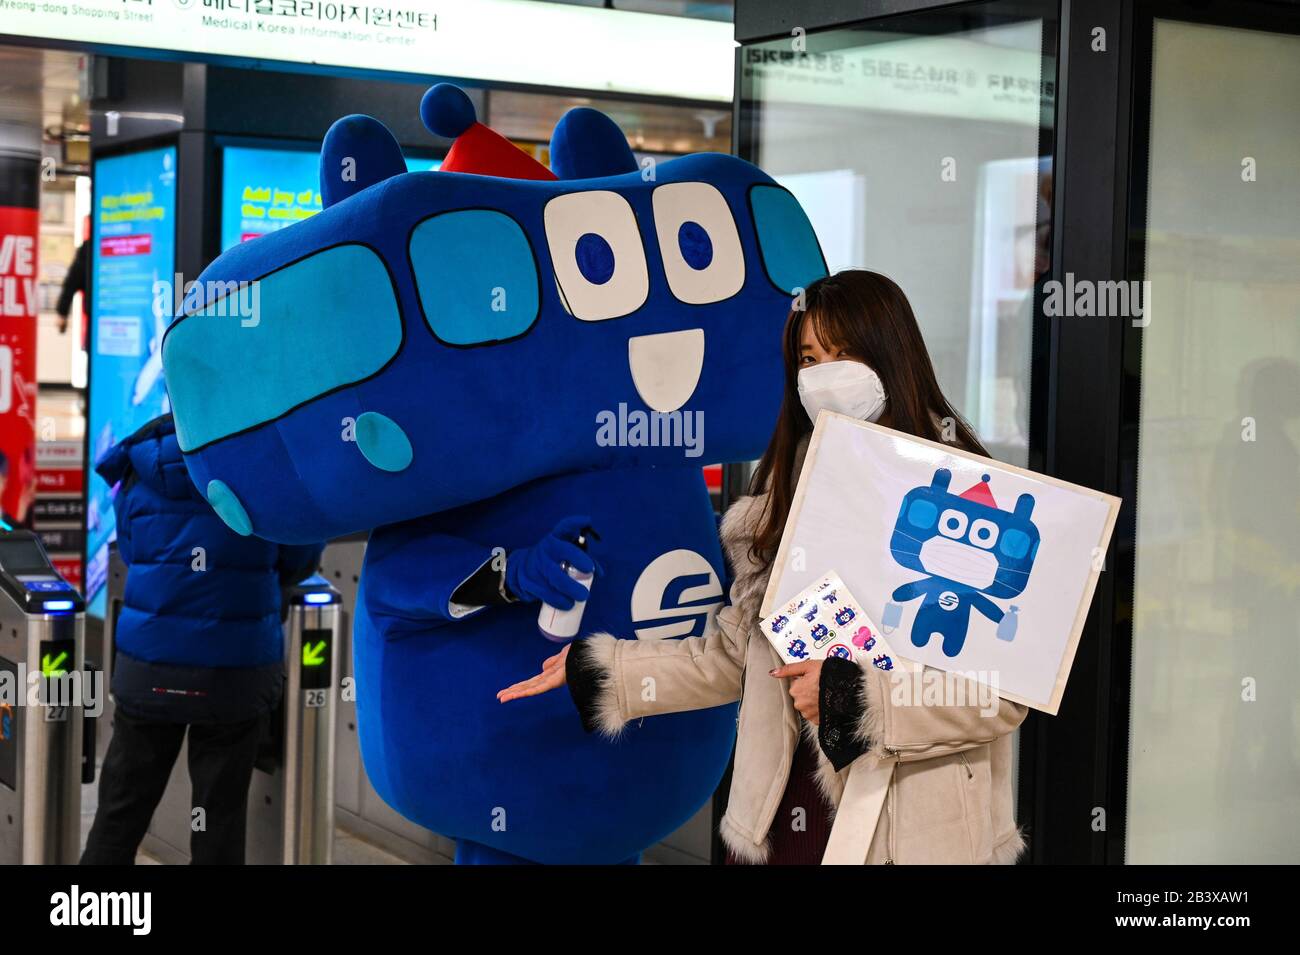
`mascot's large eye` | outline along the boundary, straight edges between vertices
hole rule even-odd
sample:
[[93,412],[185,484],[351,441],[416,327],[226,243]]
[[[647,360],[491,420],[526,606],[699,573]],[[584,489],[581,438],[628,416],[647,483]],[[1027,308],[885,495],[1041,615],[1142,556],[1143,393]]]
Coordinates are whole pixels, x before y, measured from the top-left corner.
[[984,519],[977,519],[971,524],[970,535],[970,541],[977,546],[984,549],[991,549],[996,543],[999,533],[999,528],[994,522]]
[[582,321],[597,321],[619,317],[638,310],[647,299],[649,290],[648,272],[641,237],[632,208],[621,195],[608,191],[592,191],[558,196],[547,203],[543,213],[547,238],[559,290],[567,310]]
[[1001,549],[1004,554],[1013,559],[1022,559],[1030,550],[1030,537],[1020,530],[1010,529],[1002,537]]
[[[230,291],[173,322],[163,341],[163,359],[173,404],[187,409],[185,421],[176,425],[182,450],[191,451],[219,439],[270,421],[314,398],[379,373],[398,351],[403,339],[403,328],[393,284],[383,261],[371,249],[353,243],[328,248],[263,276],[241,288],[229,281]],[[230,388],[231,369],[239,369],[242,387]]]
[[783,292],[793,293],[796,288],[804,288],[813,281],[827,274],[826,264],[812,226],[799,203],[791,193],[777,186],[757,185],[750,190],[749,201],[765,270],[770,281]]
[[531,246],[519,225],[513,219],[497,211],[479,209],[448,212],[423,221],[413,230],[409,245],[410,260],[428,325],[438,339],[449,344],[464,346],[486,344],[519,337],[531,327],[539,312],[538,276]]
[[907,520],[913,526],[922,529],[927,529],[934,526],[937,515],[937,509],[932,502],[922,499],[917,499],[912,502],[907,511]]
[[960,511],[951,508],[944,511],[939,520],[939,530],[942,535],[950,538],[959,539],[963,537],[967,527],[968,519],[966,515]]
[[686,304],[706,304],[730,298],[740,291],[745,279],[744,257],[734,218],[722,194],[712,185],[700,182],[662,184],[653,191],[652,199],[658,242],[668,283],[674,296]]

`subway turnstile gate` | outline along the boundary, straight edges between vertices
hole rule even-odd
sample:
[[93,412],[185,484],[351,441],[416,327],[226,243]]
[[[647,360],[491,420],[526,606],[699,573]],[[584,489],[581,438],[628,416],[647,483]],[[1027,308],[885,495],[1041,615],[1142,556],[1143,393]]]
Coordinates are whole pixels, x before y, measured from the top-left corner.
[[339,693],[335,650],[342,632],[342,611],[339,593],[322,577],[314,576],[297,585],[288,596],[289,612],[285,627],[286,681],[283,700],[282,743],[278,748],[281,758],[271,771],[255,771],[249,799],[248,858],[250,862],[327,865],[332,863],[335,822],[336,703]]
[[76,864],[79,854],[84,704],[94,705],[93,694],[99,691],[84,673],[84,604],[79,593],[55,571],[37,537],[29,531],[2,529],[0,537],[0,864]]
[[[245,860],[251,864],[331,864],[333,854],[335,811],[336,710],[339,691],[337,648],[345,621],[339,593],[321,577],[315,575],[292,588],[287,595],[288,613],[285,625],[285,689],[281,705],[272,716],[272,734],[255,769],[249,791]],[[187,768],[187,748],[183,748],[142,846],[168,864],[190,861],[191,791]]]

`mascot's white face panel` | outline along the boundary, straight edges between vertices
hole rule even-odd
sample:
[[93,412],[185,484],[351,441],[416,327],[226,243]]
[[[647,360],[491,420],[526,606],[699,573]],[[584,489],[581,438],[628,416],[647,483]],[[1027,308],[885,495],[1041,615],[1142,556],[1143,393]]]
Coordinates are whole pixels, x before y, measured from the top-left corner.
[[703,556],[692,550],[678,549],[661,554],[643,570],[634,587],[631,598],[631,615],[637,639],[666,639],[711,634],[716,628],[715,618],[724,601],[723,588],[713,568]]

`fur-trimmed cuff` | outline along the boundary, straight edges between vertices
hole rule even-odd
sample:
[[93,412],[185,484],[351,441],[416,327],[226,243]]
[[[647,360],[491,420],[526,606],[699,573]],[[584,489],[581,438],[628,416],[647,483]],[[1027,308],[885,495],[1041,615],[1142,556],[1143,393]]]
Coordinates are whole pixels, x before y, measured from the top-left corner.
[[566,662],[566,683],[579,714],[585,731],[598,733],[612,739],[620,735],[628,721],[621,713],[614,678],[615,655],[618,641],[614,636],[601,633],[572,643]]
[[719,824],[719,835],[730,853],[736,860],[744,864],[755,865],[766,864],[771,852],[770,840],[765,838],[762,843],[755,843],[752,837],[733,823],[728,815],[724,815]]
[[1014,827],[1009,834],[996,843],[992,851],[991,864],[1002,865],[1011,865],[1016,864],[1020,856],[1026,850],[1026,843],[1022,830]]
[[854,737],[867,745],[867,752],[879,758],[884,758],[888,755],[885,749],[885,709],[888,705],[882,672],[869,663],[863,663],[860,689],[861,708],[854,731]]

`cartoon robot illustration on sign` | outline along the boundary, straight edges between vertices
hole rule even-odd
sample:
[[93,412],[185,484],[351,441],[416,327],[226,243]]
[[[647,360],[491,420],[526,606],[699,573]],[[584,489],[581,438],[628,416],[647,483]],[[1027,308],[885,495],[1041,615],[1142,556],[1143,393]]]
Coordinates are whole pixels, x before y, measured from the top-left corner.
[[1020,494],[1012,511],[1000,510],[989,486],[989,475],[959,495],[950,492],[951,471],[938,467],[930,485],[913,488],[903,499],[891,538],[890,549],[897,564],[926,576],[897,586],[884,613],[883,626],[892,626],[901,618],[901,604],[920,597],[922,601],[911,627],[911,644],[923,648],[937,637],[947,658],[958,656],[966,642],[972,609],[998,624],[997,635],[1002,640],[1013,640],[1018,622],[1018,606],[1005,611],[993,600],[1017,597],[1028,584],[1040,541],[1039,530],[1030,518],[1035,504],[1032,494]]

